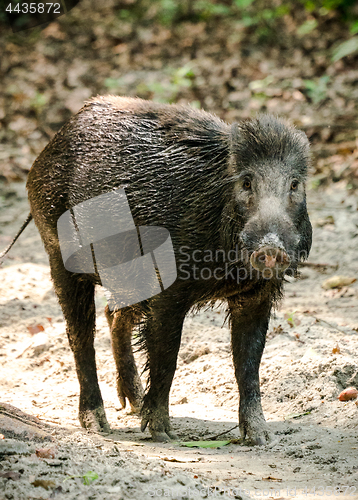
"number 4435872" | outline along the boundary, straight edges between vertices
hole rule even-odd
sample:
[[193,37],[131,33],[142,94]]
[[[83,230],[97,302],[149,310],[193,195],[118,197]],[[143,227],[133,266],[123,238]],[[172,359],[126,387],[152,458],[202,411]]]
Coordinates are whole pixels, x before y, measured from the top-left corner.
[[43,13],[61,13],[61,4],[59,3],[18,3],[14,6],[11,4],[8,5],[5,10],[10,13],[31,13],[33,14],[38,13],[42,14]]

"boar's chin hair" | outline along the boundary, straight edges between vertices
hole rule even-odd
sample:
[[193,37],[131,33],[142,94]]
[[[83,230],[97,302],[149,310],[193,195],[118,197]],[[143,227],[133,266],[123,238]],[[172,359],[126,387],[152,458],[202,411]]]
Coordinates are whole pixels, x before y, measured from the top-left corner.
[[[250,310],[257,302],[264,301],[269,296],[272,302],[272,307],[275,311],[282,303],[284,283],[288,281],[284,278],[281,280],[259,280],[252,282],[243,282],[241,292],[231,297],[235,302],[238,307],[244,308],[248,314]],[[211,299],[204,296],[190,308],[190,313],[195,314],[203,310],[206,311],[222,308],[223,305],[227,305],[227,299],[222,298],[218,299]],[[230,326],[230,316],[228,308],[227,313],[224,319],[222,326],[227,322]]]
[[310,160],[310,155],[309,142],[306,135],[301,131],[284,121],[279,119],[272,115],[264,114],[253,119],[249,119],[238,123],[233,123],[231,127],[231,160],[232,174],[245,167],[257,165],[268,160],[272,160],[282,162],[289,160],[295,172],[299,173],[300,176],[305,177]]

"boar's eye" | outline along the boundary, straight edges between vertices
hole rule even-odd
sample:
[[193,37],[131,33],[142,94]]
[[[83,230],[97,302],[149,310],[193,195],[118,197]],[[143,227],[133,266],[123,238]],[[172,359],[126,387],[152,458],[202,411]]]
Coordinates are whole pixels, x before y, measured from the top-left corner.
[[251,183],[250,179],[244,179],[243,184],[243,189],[247,191],[251,190]]
[[299,183],[300,182],[296,179],[292,181],[290,190],[293,191],[297,190]]

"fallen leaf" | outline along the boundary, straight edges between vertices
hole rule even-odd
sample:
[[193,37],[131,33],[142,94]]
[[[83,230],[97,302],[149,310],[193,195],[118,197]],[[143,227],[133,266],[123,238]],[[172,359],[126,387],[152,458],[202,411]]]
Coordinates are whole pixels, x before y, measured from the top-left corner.
[[38,480],[33,481],[31,484],[36,487],[42,487],[47,490],[56,487],[56,483],[54,481],[50,480],[36,479]]
[[294,313],[290,314],[285,312],[284,317],[287,321],[287,322],[291,328],[292,328],[301,324],[301,321],[297,318],[294,315]]
[[336,275],[329,278],[322,283],[322,288],[327,289],[339,288],[353,284],[356,280],[356,278],[338,275]]
[[311,347],[309,347],[304,354],[301,359],[301,360],[306,362],[309,360],[313,359],[317,359],[321,358],[321,355]]
[[40,332],[44,331],[44,327],[40,324],[33,326],[27,326],[27,328],[29,331],[31,335],[33,335]]
[[347,401],[357,399],[358,393],[357,389],[354,387],[348,387],[339,394],[338,399],[341,401]]
[[317,228],[318,227],[323,227],[326,225],[333,224],[334,226],[335,222],[334,217],[331,215],[330,215],[326,217],[321,219],[318,219],[315,224]]
[[48,458],[54,459],[56,453],[54,448],[43,448],[39,449],[35,449],[37,450],[35,452],[37,457],[41,458],[45,458],[50,459]]
[[211,448],[217,448],[225,446],[231,443],[231,439],[226,441],[204,441],[184,442],[183,442],[178,443],[182,446],[190,447]]
[[11,471],[8,471],[4,472],[0,472],[0,477],[1,477],[13,480],[18,480],[21,478],[21,474],[17,472]]
[[337,344],[332,350],[332,354],[336,354],[341,352],[340,349],[339,345]]
[[282,327],[280,323],[278,326],[274,327],[273,328],[271,332],[268,334],[272,336],[275,335],[284,333],[284,329]]
[[181,460],[177,459],[174,457],[163,457],[162,460],[170,462],[179,463],[196,463],[200,461],[198,459],[190,460]]
[[273,481],[282,482],[282,479],[273,477],[271,476],[269,476],[265,478],[262,478],[262,480],[267,481]]

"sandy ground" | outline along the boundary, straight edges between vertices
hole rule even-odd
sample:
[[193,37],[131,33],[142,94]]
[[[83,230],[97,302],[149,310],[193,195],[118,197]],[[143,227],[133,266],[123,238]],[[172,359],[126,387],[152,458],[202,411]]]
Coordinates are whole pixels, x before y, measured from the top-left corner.
[[[153,443],[147,430],[143,435],[139,429],[139,418],[121,409],[117,397],[109,333],[103,312],[105,301],[103,290],[97,292],[98,313],[96,347],[99,379],[108,419],[113,430],[110,435],[92,435],[81,429],[77,417],[79,389],[72,356],[66,338],[64,321],[51,284],[47,257],[33,222],[25,231],[0,270],[0,365],[1,400],[39,418],[46,426],[31,438],[28,428],[19,421],[19,429],[25,430],[20,440],[0,439],[0,499],[57,499],[234,498],[264,498],[303,499],[329,496],[342,499],[358,498],[358,409],[355,401],[341,402],[336,397],[347,386],[358,386],[358,283],[338,289],[324,290],[321,283],[336,274],[358,278],[358,197],[349,196],[342,185],[323,192],[309,191],[309,210],[314,229],[314,242],[310,261],[339,267],[315,268],[303,267],[301,279],[287,283],[285,299],[271,321],[260,373],[264,413],[275,439],[269,446],[257,447],[234,443],[215,449],[189,448],[173,443]],[[237,418],[238,395],[231,358],[228,326],[224,325],[225,311],[221,308],[188,317],[185,323],[178,367],[172,388],[170,410],[174,430],[182,441],[204,440],[224,432],[218,439],[238,439]],[[6,246],[27,216],[28,208],[24,184],[13,184],[0,191],[0,250]],[[83,479],[91,470],[99,477],[86,486]],[[7,426],[6,412],[0,407],[0,425]],[[18,472],[11,478],[3,477],[7,471]]]

